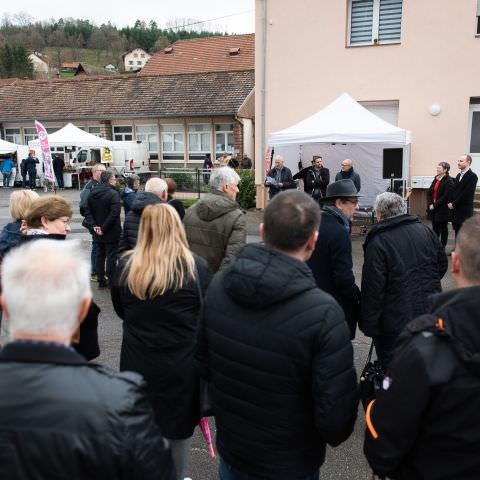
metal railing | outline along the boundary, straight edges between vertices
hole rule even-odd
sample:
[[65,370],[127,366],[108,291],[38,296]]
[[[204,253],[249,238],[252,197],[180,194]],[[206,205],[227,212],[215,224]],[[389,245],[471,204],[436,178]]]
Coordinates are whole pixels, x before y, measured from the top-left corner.
[[210,191],[209,184],[211,170],[207,170],[196,168],[195,169],[189,168],[163,168],[159,170],[159,178],[172,178],[176,183],[178,193],[193,194],[199,199],[202,193],[207,193]]

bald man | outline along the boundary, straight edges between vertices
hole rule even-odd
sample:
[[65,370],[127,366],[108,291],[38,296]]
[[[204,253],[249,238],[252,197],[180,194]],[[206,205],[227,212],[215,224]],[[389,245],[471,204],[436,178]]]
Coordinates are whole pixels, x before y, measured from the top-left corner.
[[361,181],[360,177],[358,173],[354,171],[353,164],[352,160],[347,158],[347,159],[343,160],[341,164],[341,171],[336,174],[335,181],[343,180],[344,179],[348,179],[352,180],[357,190],[357,194],[361,188]]

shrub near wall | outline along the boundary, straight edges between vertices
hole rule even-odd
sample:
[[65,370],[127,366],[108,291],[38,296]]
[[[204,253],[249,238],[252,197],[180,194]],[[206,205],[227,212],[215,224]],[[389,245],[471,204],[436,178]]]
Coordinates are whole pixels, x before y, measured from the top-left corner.
[[242,209],[248,209],[254,207],[256,203],[256,190],[255,186],[254,175],[251,170],[236,170],[240,177],[239,190],[236,199]]

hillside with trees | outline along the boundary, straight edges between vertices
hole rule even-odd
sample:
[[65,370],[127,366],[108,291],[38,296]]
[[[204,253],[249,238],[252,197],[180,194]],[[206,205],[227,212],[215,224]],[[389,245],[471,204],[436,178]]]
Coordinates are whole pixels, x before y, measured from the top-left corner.
[[59,68],[63,62],[76,62],[85,63],[92,72],[102,72],[105,64],[111,63],[121,71],[123,67],[122,54],[138,46],[151,54],[178,40],[203,37],[223,34],[191,19],[178,19],[170,21],[165,28],[159,27],[155,21],[145,22],[138,19],[133,26],[119,28],[110,23],[98,26],[91,21],[71,18],[45,21],[37,21],[27,13],[22,12],[14,15],[5,14],[0,23],[0,78],[15,76],[22,78],[33,78],[33,69],[27,55],[32,52],[40,52],[48,56],[50,68]]

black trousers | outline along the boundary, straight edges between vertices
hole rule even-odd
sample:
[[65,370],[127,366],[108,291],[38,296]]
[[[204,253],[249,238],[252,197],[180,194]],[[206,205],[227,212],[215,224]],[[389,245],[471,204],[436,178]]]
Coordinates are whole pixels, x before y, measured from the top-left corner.
[[59,188],[64,188],[63,173],[63,171],[55,171],[54,169],[54,172],[57,182]]
[[31,189],[35,189],[36,187],[36,171],[28,171],[29,185],[29,186]]
[[432,228],[439,238],[443,246],[446,247],[448,239],[448,223],[446,222],[438,222],[432,221]]
[[99,242],[97,237],[96,271],[98,284],[103,285],[107,284],[105,273],[108,277],[110,283],[111,282],[115,273],[116,255],[118,247],[118,241],[113,243],[105,243]]
[[460,230],[463,223],[456,223],[452,222],[452,226],[454,230],[455,234],[455,238],[456,238]]

